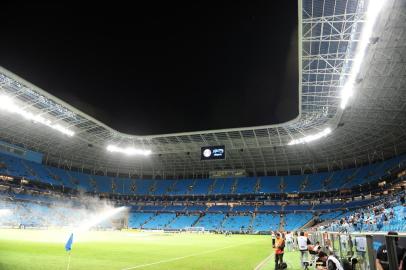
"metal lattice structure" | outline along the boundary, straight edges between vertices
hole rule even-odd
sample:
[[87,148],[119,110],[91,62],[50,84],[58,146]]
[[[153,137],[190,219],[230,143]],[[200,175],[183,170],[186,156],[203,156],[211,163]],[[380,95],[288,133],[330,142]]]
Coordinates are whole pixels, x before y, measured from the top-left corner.
[[[208,175],[208,171],[243,169],[252,174],[265,174],[297,171],[341,168],[383,159],[406,152],[406,0],[387,0],[373,30],[373,39],[368,46],[357,81],[355,93],[345,111],[340,108],[340,91],[349,75],[361,32],[363,28],[368,0],[299,0],[299,6],[299,107],[300,114],[296,119],[282,124],[257,127],[146,136],[129,135],[118,132],[4,69],[0,68],[0,92],[12,97],[31,110],[46,115],[75,131],[75,136],[69,137],[49,128],[30,122],[0,110],[0,139],[44,153],[46,162],[66,167],[86,168],[95,171],[122,173],[140,176],[185,177]],[[208,145],[226,145],[227,160],[200,162],[200,147]],[[150,157],[127,157],[117,153],[108,153],[105,148],[109,144],[151,149],[153,153]],[[333,130],[329,136],[307,144],[287,145],[292,140],[322,131],[327,127]]]

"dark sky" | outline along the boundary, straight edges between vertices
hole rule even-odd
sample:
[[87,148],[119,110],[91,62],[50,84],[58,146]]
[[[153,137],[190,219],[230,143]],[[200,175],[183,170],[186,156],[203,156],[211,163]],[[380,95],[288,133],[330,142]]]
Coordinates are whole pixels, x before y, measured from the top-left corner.
[[[0,64],[13,72],[117,130],[141,135],[253,126],[284,122],[296,117],[298,113],[297,38],[297,1],[266,1],[221,2],[191,1],[187,4],[177,4],[171,1],[164,5],[155,1],[135,1],[132,6],[121,6],[112,2],[90,6],[77,6],[57,3],[49,4],[1,4],[1,23]],[[141,5],[137,2],[149,2]]]

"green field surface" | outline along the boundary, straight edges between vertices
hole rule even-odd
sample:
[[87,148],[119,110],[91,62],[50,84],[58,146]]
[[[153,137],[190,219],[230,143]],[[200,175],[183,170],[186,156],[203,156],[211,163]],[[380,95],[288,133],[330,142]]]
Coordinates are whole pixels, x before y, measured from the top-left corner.
[[[188,269],[205,270],[241,270],[254,269],[273,252],[269,236],[233,235],[228,237],[223,235],[205,234],[174,234],[124,231],[108,232],[97,232],[75,233],[71,255],[70,270],[112,269],[117,270],[143,269],[154,270]],[[67,269],[68,259],[68,254],[64,249],[64,245],[69,236],[69,232],[52,230],[0,230],[0,270],[21,270],[25,269],[36,270],[48,270]],[[300,269],[298,253],[286,253],[285,260],[291,269]],[[273,257],[260,269],[274,269]]]

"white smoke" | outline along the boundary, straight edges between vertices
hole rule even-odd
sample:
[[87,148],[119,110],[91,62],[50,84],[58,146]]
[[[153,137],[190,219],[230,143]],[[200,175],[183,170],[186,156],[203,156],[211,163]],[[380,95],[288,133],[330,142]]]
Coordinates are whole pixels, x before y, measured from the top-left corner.
[[54,228],[66,228],[72,231],[84,231],[94,229],[106,229],[113,228],[113,219],[119,219],[124,217],[126,213],[126,207],[117,207],[111,202],[107,200],[103,200],[97,197],[92,197],[81,194],[72,198],[61,197],[57,199],[53,199],[48,202],[42,202],[22,201],[0,200],[0,216],[3,216],[0,220],[0,227],[18,227],[22,226],[29,227]]

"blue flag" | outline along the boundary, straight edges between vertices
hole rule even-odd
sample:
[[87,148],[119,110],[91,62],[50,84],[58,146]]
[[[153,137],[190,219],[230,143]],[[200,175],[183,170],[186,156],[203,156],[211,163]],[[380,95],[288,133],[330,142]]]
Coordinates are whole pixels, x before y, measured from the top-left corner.
[[65,250],[67,251],[71,251],[73,242],[73,233],[72,233],[69,238],[65,245]]

